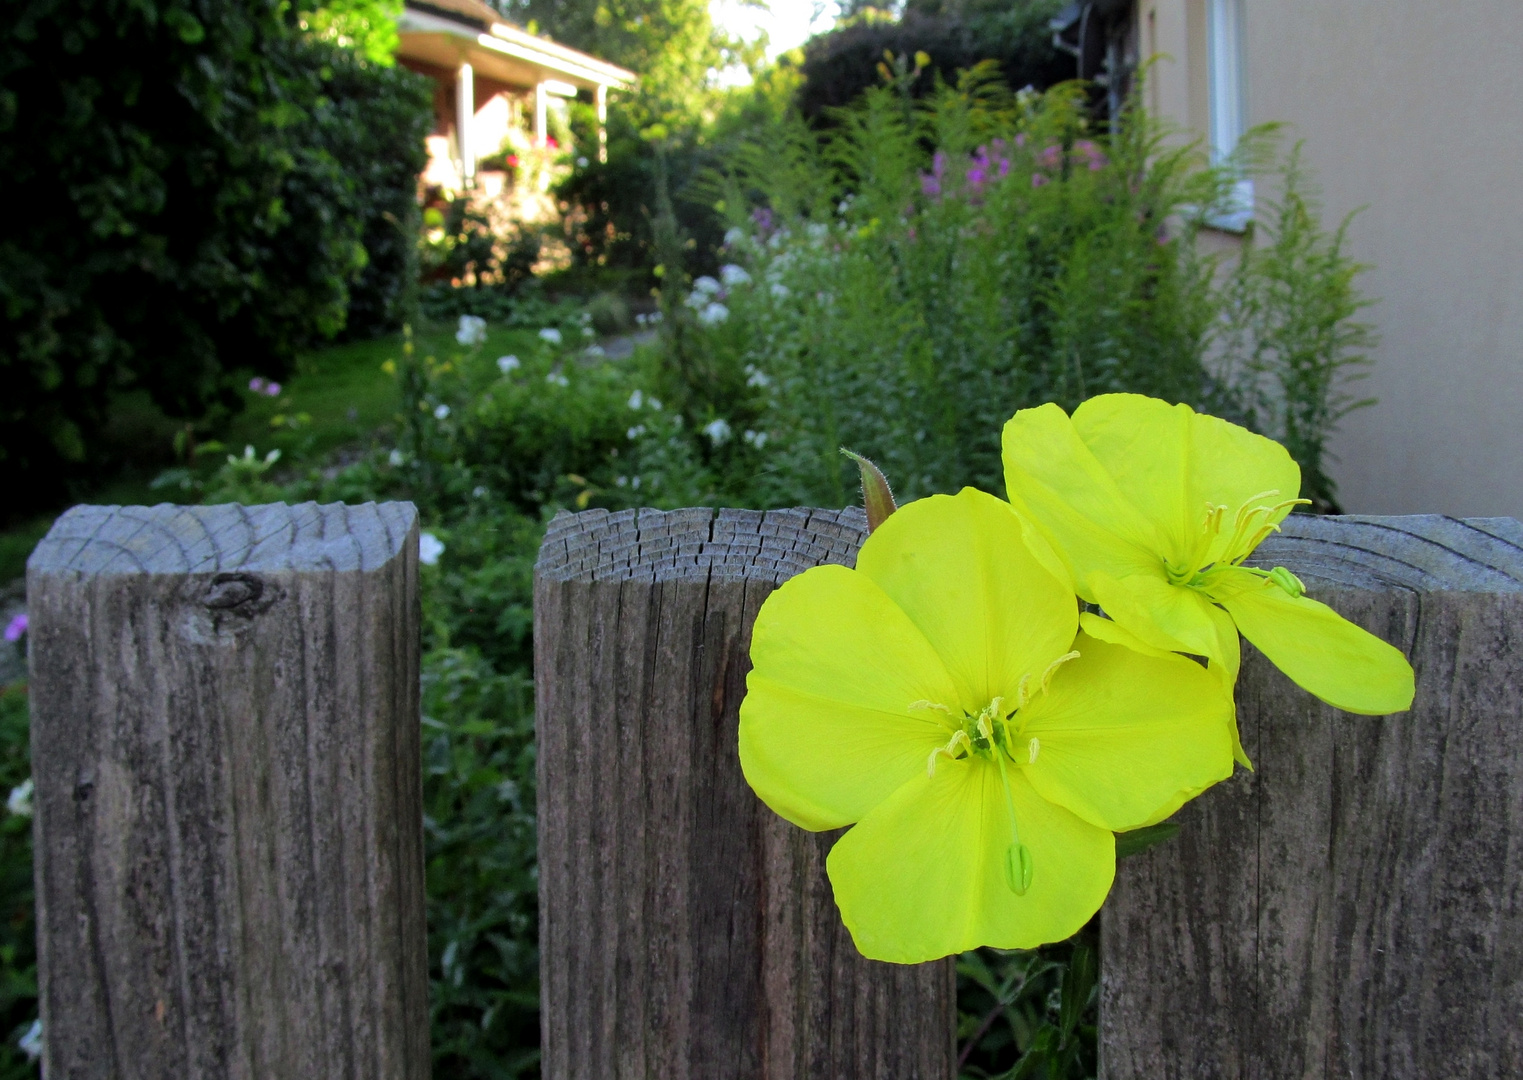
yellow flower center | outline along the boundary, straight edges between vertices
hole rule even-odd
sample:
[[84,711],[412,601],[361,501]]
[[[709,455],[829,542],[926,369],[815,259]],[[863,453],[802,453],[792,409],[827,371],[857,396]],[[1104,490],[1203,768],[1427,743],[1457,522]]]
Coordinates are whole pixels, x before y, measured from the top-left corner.
[[[1198,590],[1213,599],[1222,599],[1222,594],[1235,591],[1230,584],[1232,578],[1247,574],[1273,582],[1294,598],[1305,593],[1304,584],[1284,566],[1269,570],[1241,565],[1263,540],[1280,529],[1275,520],[1280,512],[1298,505],[1310,505],[1310,500],[1300,498],[1277,501],[1280,491],[1272,489],[1253,496],[1241,505],[1233,518],[1233,528],[1224,545],[1218,546],[1229,509],[1226,505],[1208,503],[1201,530],[1192,548],[1178,566],[1166,559],[1164,563],[1170,584]],[[1215,559],[1210,558],[1213,549],[1217,551]]]
[[1032,880],[1032,858],[1029,850],[1020,840],[1008,770],[1009,765],[1025,766],[1035,762],[1040,752],[1040,740],[1036,737],[1026,738],[1022,710],[1037,696],[1045,693],[1055,672],[1065,663],[1080,656],[1075,650],[1053,660],[1033,683],[1032,672],[1024,673],[1018,684],[1014,708],[1007,712],[1005,698],[995,697],[976,714],[963,710],[960,716],[945,704],[923,700],[910,704],[910,710],[934,710],[948,717],[951,734],[946,744],[931,751],[927,764],[928,775],[934,777],[938,758],[943,755],[956,761],[974,758],[993,762],[999,770],[1012,840],[1007,848],[1004,868],[1007,886],[1018,896],[1025,894]]

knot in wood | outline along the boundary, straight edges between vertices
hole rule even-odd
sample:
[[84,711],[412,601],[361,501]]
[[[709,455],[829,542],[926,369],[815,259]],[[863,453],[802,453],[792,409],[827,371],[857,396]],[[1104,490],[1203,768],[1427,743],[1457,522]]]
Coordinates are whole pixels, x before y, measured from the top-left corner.
[[215,609],[231,609],[257,601],[264,592],[263,582],[255,575],[244,573],[222,573],[214,577],[203,598],[204,607]]

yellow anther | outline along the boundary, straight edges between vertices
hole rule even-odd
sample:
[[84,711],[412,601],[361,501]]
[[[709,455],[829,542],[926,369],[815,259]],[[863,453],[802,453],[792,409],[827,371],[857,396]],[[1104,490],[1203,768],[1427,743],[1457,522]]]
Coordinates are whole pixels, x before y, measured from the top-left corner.
[[1080,654],[1076,651],[1072,651],[1059,657],[1048,666],[1041,677],[1039,692],[1044,693],[1048,690],[1051,679],[1058,668],[1071,660],[1078,658]]
[[964,730],[958,729],[951,737],[945,746],[933,749],[928,758],[927,768],[929,777],[934,778],[937,757],[944,754],[953,760],[957,760],[957,752],[959,748],[964,747],[971,753],[972,747],[971,741]]
[[1028,747],[1028,764],[1034,763],[1037,759],[1040,749],[1040,742],[1038,737],[1032,737],[1029,742]]

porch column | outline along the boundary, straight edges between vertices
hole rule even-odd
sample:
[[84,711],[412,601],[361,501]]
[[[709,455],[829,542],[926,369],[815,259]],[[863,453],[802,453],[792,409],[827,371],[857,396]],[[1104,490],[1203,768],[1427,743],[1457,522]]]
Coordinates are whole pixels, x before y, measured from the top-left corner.
[[476,161],[476,150],[473,131],[475,110],[473,69],[470,63],[462,62],[457,73],[457,143],[462,183],[468,186],[474,178]]
[[547,108],[548,96],[544,82],[542,80],[535,85],[535,114],[534,143],[537,148],[544,148],[547,144]]
[[603,163],[607,163],[607,131],[606,133],[608,89],[606,85],[600,84],[595,89],[596,112],[598,135],[598,160]]

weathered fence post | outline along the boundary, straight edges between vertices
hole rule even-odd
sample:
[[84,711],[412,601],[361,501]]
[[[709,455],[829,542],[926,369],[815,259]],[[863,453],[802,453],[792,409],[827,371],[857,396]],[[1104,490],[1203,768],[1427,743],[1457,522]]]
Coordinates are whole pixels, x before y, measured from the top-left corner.
[[773,816],[748,789],[739,770],[736,737],[752,624],[761,602],[779,582],[819,562],[851,563],[866,530],[861,511],[699,511],[566,514],[550,524],[537,566],[535,592],[543,1069],[546,1080],[947,1080],[951,1075],[956,986],[950,961],[907,968],[862,960],[835,910],[823,865],[831,838],[807,834]]
[[430,1069],[419,768],[417,526],[410,504],[310,505],[76,508],[61,517],[28,562],[39,963],[46,1074],[50,1078],[426,1080]]
[[1102,918],[1101,1074],[1109,1080],[1364,1078],[1375,1080],[1523,1077],[1523,526],[1511,519],[1295,517],[1257,553],[1260,565],[1286,565],[1341,613],[1406,649],[1417,672],[1417,697],[1410,713],[1384,718],[1351,716],[1322,705],[1294,686],[1257,653],[1247,649],[1237,695],[1243,741],[1256,766],[1184,808],[1179,837],[1122,865]]

